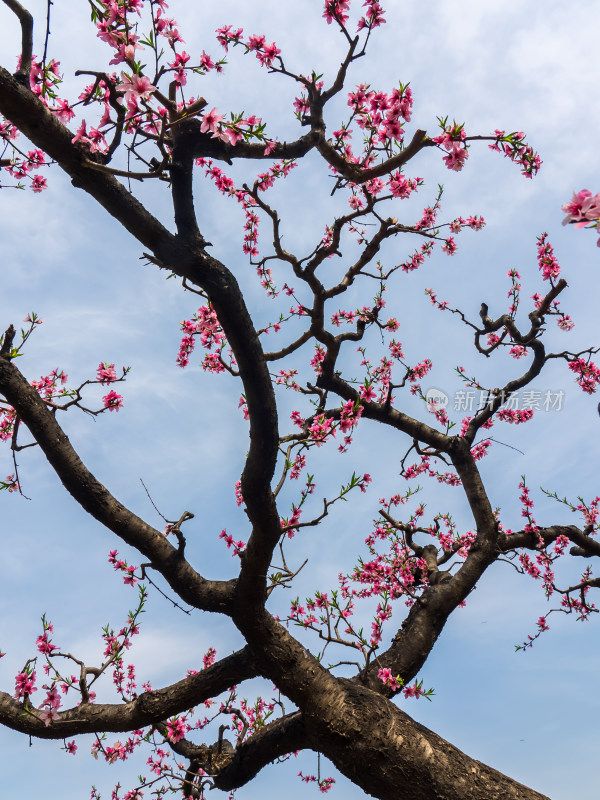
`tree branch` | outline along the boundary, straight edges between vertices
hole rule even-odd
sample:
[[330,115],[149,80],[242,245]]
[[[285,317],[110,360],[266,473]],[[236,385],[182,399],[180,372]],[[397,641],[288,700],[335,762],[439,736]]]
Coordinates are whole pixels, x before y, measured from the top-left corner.
[[165,578],[173,590],[186,602],[194,607],[226,613],[232,600],[233,582],[208,581],[198,574],[165,537],[118,502],[85,466],[71,445],[69,440],[44,402],[12,363],[2,356],[0,360],[0,389],[10,404],[15,408],[67,490],[86,511],[127,543],[140,551]]
[[169,686],[141,694],[132,702],[121,704],[82,704],[74,708],[60,712],[57,719],[48,725],[32,714],[24,713],[24,704],[5,693],[0,691],[0,723],[19,732],[46,739],[58,739],[83,733],[112,731],[119,732],[135,730],[161,721],[172,715],[181,713],[225,691],[234,685],[255,677],[259,674],[250,649],[246,647],[241,650],[221,660],[201,671]]
[[279,719],[258,730],[250,737],[236,747],[231,760],[227,766],[214,780],[214,785],[223,791],[229,791],[247,784],[266,766],[276,759],[292,752],[310,747],[307,738],[303,718],[299,711]]
[[16,0],[2,0],[7,7],[18,17],[21,27],[22,36],[20,65],[15,77],[18,81],[29,88],[29,81],[32,63],[33,33],[33,16]]

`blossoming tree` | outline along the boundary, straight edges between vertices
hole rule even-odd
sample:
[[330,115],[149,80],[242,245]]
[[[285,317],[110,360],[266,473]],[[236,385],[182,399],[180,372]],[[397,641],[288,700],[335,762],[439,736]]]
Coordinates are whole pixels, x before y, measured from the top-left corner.
[[[472,758],[414,721],[394,699],[430,696],[419,675],[447,621],[499,559],[539,582],[557,610],[585,619],[596,610],[588,593],[600,584],[589,567],[567,588],[556,579],[557,562],[596,556],[600,497],[561,502],[579,515],[579,526],[536,521],[526,478],[518,486],[523,528],[511,531],[493,505],[478,465],[492,446],[491,428],[497,423],[525,424],[535,408],[516,409],[509,400],[532,384],[549,362],[559,360],[584,393],[594,393],[600,380],[593,349],[548,351],[545,326],[554,318],[563,336],[574,324],[558,303],[567,286],[547,234],[538,236],[539,290],[521,311],[521,277],[513,268],[508,275],[508,303],[473,311],[456,308],[429,289],[429,300],[442,317],[471,329],[476,352],[487,357],[512,356],[510,377],[494,388],[457,366],[457,379],[485,394],[485,402],[473,414],[454,420],[441,400],[426,393],[422,382],[433,366],[398,338],[399,321],[386,313],[386,298],[402,290],[403,276],[421,267],[437,248],[453,256],[458,233],[485,227],[479,215],[442,220],[439,195],[414,215],[414,196],[424,184],[411,165],[414,157],[439,159],[441,168],[461,172],[473,146],[490,146],[532,178],[541,162],[520,131],[472,135],[463,124],[443,118],[434,134],[410,129],[414,96],[408,83],[384,91],[362,83],[345,89],[349,72],[386,20],[380,3],[367,0],[358,13],[347,0],[326,0],[323,19],[346,43],[345,56],[333,78],[295,72],[276,43],[228,25],[215,32],[223,57],[190,55],[164,0],[89,0],[92,22],[110,57],[105,71],[82,69],[79,98],[62,97],[60,63],[50,57],[48,30],[42,58],[33,55],[32,16],[18,0],[2,0],[21,23],[22,39],[17,70],[0,69],[0,163],[8,181],[37,193],[52,190],[49,166],[56,164],[141,244],[148,264],[182,280],[183,289],[197,296],[197,312],[184,321],[177,363],[184,369],[202,348],[202,369],[230,381],[250,430],[243,471],[231,492],[247,519],[235,533],[222,529],[214,545],[228,547],[238,567],[234,578],[209,577],[189,553],[193,514],[187,510],[158,530],[125,507],[86,467],[60,424],[63,411],[119,412],[128,370],[101,360],[94,377],[75,387],[58,368],[36,381],[20,372],[17,360],[42,320],[30,313],[20,334],[8,322],[0,349],[0,436],[15,467],[0,485],[11,503],[27,483],[17,468],[17,452],[36,444],[76,503],[141,556],[137,567],[111,548],[108,560],[139,598],[121,630],[105,629],[103,661],[92,665],[56,643],[52,621],[44,616],[35,649],[0,700],[0,723],[34,737],[60,740],[74,754],[78,734],[95,733],[94,754],[111,763],[145,751],[146,773],[123,796],[126,800],[175,792],[198,799],[211,786],[228,793],[246,784],[272,763],[304,749],[321,753],[366,793],[383,799],[534,800],[543,796]],[[319,506],[314,497],[319,476],[308,471],[324,448],[351,451],[354,433],[369,426],[385,427],[404,449],[399,489],[385,498],[373,494],[373,524],[366,520],[354,570],[340,575],[336,585],[316,586],[308,598],[285,598],[303,566],[291,562],[288,547],[335,513],[338,502],[372,491],[370,474],[352,472]],[[244,648],[223,657],[212,648],[180,681],[162,688],[140,684],[126,654],[150,591],[164,591],[173,603],[228,617],[246,641]],[[257,115],[222,109],[218,97],[201,97],[203,75],[227,69],[225,57],[256,57],[266,72],[293,82],[300,136],[284,142]],[[306,160],[329,171],[338,208],[317,239],[297,253],[288,248],[273,189]],[[241,209],[245,220],[240,245],[264,292],[260,310],[251,308],[232,267],[215,257],[193,191],[203,180]],[[463,492],[473,523],[465,530],[444,510],[431,514],[416,495],[419,478]],[[130,188],[143,182],[156,183],[171,197],[175,228],[151,213]],[[599,199],[584,189],[565,208],[567,220],[583,226],[598,220]],[[265,692],[253,702],[239,699],[240,687],[255,677],[264,679]],[[112,702],[99,702],[95,695],[104,675],[111,675],[117,693]],[[346,92],[346,118],[329,120],[330,107]],[[260,164],[252,180],[238,181],[237,163]],[[300,778],[328,792],[334,780],[301,772]],[[522,646],[528,649],[548,626],[546,613]],[[417,243],[400,261],[393,253],[402,240]],[[102,387],[102,404],[86,400],[94,383]],[[269,322],[256,324],[265,306],[273,311]],[[294,398],[290,420],[277,414]],[[370,631],[362,622],[371,611]]]

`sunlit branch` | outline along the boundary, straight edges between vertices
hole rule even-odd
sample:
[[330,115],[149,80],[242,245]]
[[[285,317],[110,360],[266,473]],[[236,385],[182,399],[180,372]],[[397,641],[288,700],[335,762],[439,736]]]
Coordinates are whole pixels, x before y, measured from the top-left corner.
[[16,0],[2,0],[7,7],[18,17],[20,23],[22,36],[21,45],[21,58],[19,68],[15,76],[29,89],[29,80],[31,71],[32,63],[33,33],[33,18],[29,12]]
[[177,552],[164,536],[119,503],[84,465],[44,401],[22,376],[15,366],[4,358],[0,358],[0,390],[15,409],[40,446],[49,462],[69,492],[84,509],[127,543],[135,547],[149,559],[156,570],[162,574],[176,593],[192,606],[225,611],[231,598],[232,585],[226,582],[208,581],[201,577]]

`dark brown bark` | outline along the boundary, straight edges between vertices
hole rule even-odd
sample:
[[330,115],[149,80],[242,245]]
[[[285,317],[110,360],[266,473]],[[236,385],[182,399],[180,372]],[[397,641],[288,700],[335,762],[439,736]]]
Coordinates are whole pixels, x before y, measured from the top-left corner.
[[366,688],[341,680],[338,691],[333,695],[325,714],[319,709],[305,711],[302,717],[292,716],[285,723],[278,721],[267,727],[238,749],[233,759],[217,778],[216,786],[224,790],[230,790],[251,780],[266,760],[281,754],[281,741],[285,740],[289,747],[310,747],[325,754],[343,774],[370,795],[385,800],[549,800],[546,796],[526,787],[467,755],[411,718],[393,704]]
[[353,685],[350,689],[346,681],[341,681],[344,690],[333,709],[339,713],[336,720],[333,711],[325,734],[322,719],[313,720],[305,713],[305,724],[310,733],[314,728],[319,746],[340,770],[367,793],[384,800],[549,800],[544,796],[514,781],[491,768],[469,757],[434,733],[414,721],[391,703],[365,688]]

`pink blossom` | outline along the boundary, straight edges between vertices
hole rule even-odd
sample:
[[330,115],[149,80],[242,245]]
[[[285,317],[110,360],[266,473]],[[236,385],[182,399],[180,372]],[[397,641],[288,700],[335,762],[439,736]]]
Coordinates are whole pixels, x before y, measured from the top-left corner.
[[483,228],[486,224],[484,219],[480,216],[474,215],[476,216],[471,216],[466,220],[466,224],[470,226],[474,230],[479,230]]
[[589,190],[585,189],[574,193],[570,202],[562,206],[562,210],[566,212],[567,216],[563,220],[562,224],[575,223],[575,227],[579,228],[585,226],[591,221],[596,220],[600,218],[600,193],[594,196]]
[[217,137],[224,141],[229,143],[234,146],[243,138],[242,132],[238,129],[234,127],[230,126],[223,126]]
[[203,50],[200,60],[200,67],[208,71],[215,68],[215,64],[211,57]]
[[27,156],[29,164],[37,166],[44,166],[46,163],[45,159],[45,155],[43,151],[38,149],[36,149],[28,152]]
[[329,25],[333,21],[338,21],[342,24],[346,23],[348,19],[348,13],[350,6],[350,0],[326,0],[325,5],[325,9],[323,16]]
[[576,380],[585,393],[591,394],[596,391],[596,385],[600,383],[600,369],[591,361],[586,362],[581,358],[577,358],[569,362],[569,368],[577,375]]
[[[131,41],[127,43],[122,43],[118,45],[115,56],[108,62],[111,65],[135,60],[135,49],[141,49],[141,46]],[[130,34],[130,38],[134,35]]]
[[239,28],[236,32],[231,30],[232,25],[228,25],[216,30],[217,36],[217,40],[225,50],[227,53],[229,42],[238,43],[243,33],[243,29]]
[[108,384],[116,380],[116,373],[114,364],[110,364],[110,365],[106,362],[100,362],[97,371],[97,380],[102,384]]
[[547,240],[548,233],[544,233],[537,238],[537,255],[539,268],[542,272],[543,280],[556,279],[560,274],[560,266],[554,254],[553,247]]
[[498,419],[512,423],[519,424],[527,421],[532,418],[534,413],[533,408],[520,410],[501,408],[497,413]]
[[185,71],[185,66],[191,57],[184,51],[181,53],[177,53],[173,62],[168,63],[170,69],[174,70],[175,74],[174,81],[180,86],[184,86],[188,80]]
[[168,737],[170,741],[177,742],[184,738],[186,731],[186,726],[183,720],[178,717],[174,717],[166,723]]
[[48,707],[41,711],[39,715],[44,722],[46,726],[49,726],[52,721],[58,719],[58,712],[53,707]]
[[403,693],[405,698],[413,697],[417,699],[425,694],[419,683],[415,681],[413,685],[408,686],[403,689]]
[[563,315],[558,319],[557,324],[559,328],[565,331],[569,331],[575,326],[569,315]]
[[360,18],[357,28],[358,32],[365,27],[371,29],[379,26],[387,21],[383,16],[384,10],[377,0],[365,0],[363,5],[368,7],[366,14],[366,17]]
[[33,178],[31,187],[33,192],[38,193],[42,191],[47,188],[47,183],[45,178],[41,176],[36,174]]
[[453,237],[449,237],[444,243],[441,248],[443,252],[449,255],[454,255],[457,249],[457,246]]
[[18,673],[15,678],[15,692],[13,696],[17,699],[31,694],[37,690],[34,684],[35,684],[36,674],[34,669],[31,673],[23,672]]
[[391,669],[387,668],[381,668],[378,672],[378,677],[385,685],[389,686],[392,690],[396,690],[400,688],[403,684],[402,680],[398,677],[394,677],[392,674]]
[[211,666],[215,663],[216,655],[216,649],[211,647],[206,653],[203,657],[203,665],[205,669]]
[[452,142],[452,148],[448,154],[442,158],[448,168],[454,171],[461,171],[464,165],[465,160],[468,158],[468,150],[458,142]]
[[526,356],[529,352],[524,346],[518,345],[514,345],[516,346],[511,347],[509,351],[513,358],[518,359]]
[[[11,437],[13,428],[9,421],[6,417],[5,418],[0,425],[0,440],[6,440]],[[9,493],[20,491],[20,485],[13,474],[6,476],[4,488],[7,488]]]
[[276,46],[275,42],[269,44],[265,44],[260,48],[256,48],[256,55],[262,66],[271,67],[273,61],[282,51]]
[[104,407],[112,411],[118,411],[123,405],[123,398],[112,389],[108,394],[103,397]]
[[204,114],[201,126],[201,132],[210,132],[214,134],[218,133],[218,123],[224,118],[218,114],[216,108],[213,108],[211,111]]
[[[37,637],[37,648],[39,652],[50,655],[57,647],[50,642],[47,631],[46,630],[43,634]],[[48,630],[52,630],[49,627]]]
[[86,121],[84,119],[80,125],[75,135],[72,140],[72,144],[80,140],[87,143],[89,141],[87,137]]
[[403,199],[407,198],[416,187],[416,181],[409,181],[399,170],[396,172],[391,174],[389,180],[389,187],[392,194],[395,197]]
[[125,93],[125,100],[128,105],[136,105],[138,99],[149,99],[151,94],[157,90],[157,87],[152,85],[148,77],[134,73],[130,79],[124,72],[121,72],[121,83],[116,90]]
[[375,401],[376,395],[373,389],[370,385],[364,385],[360,388],[359,392],[361,399],[367,402]]

